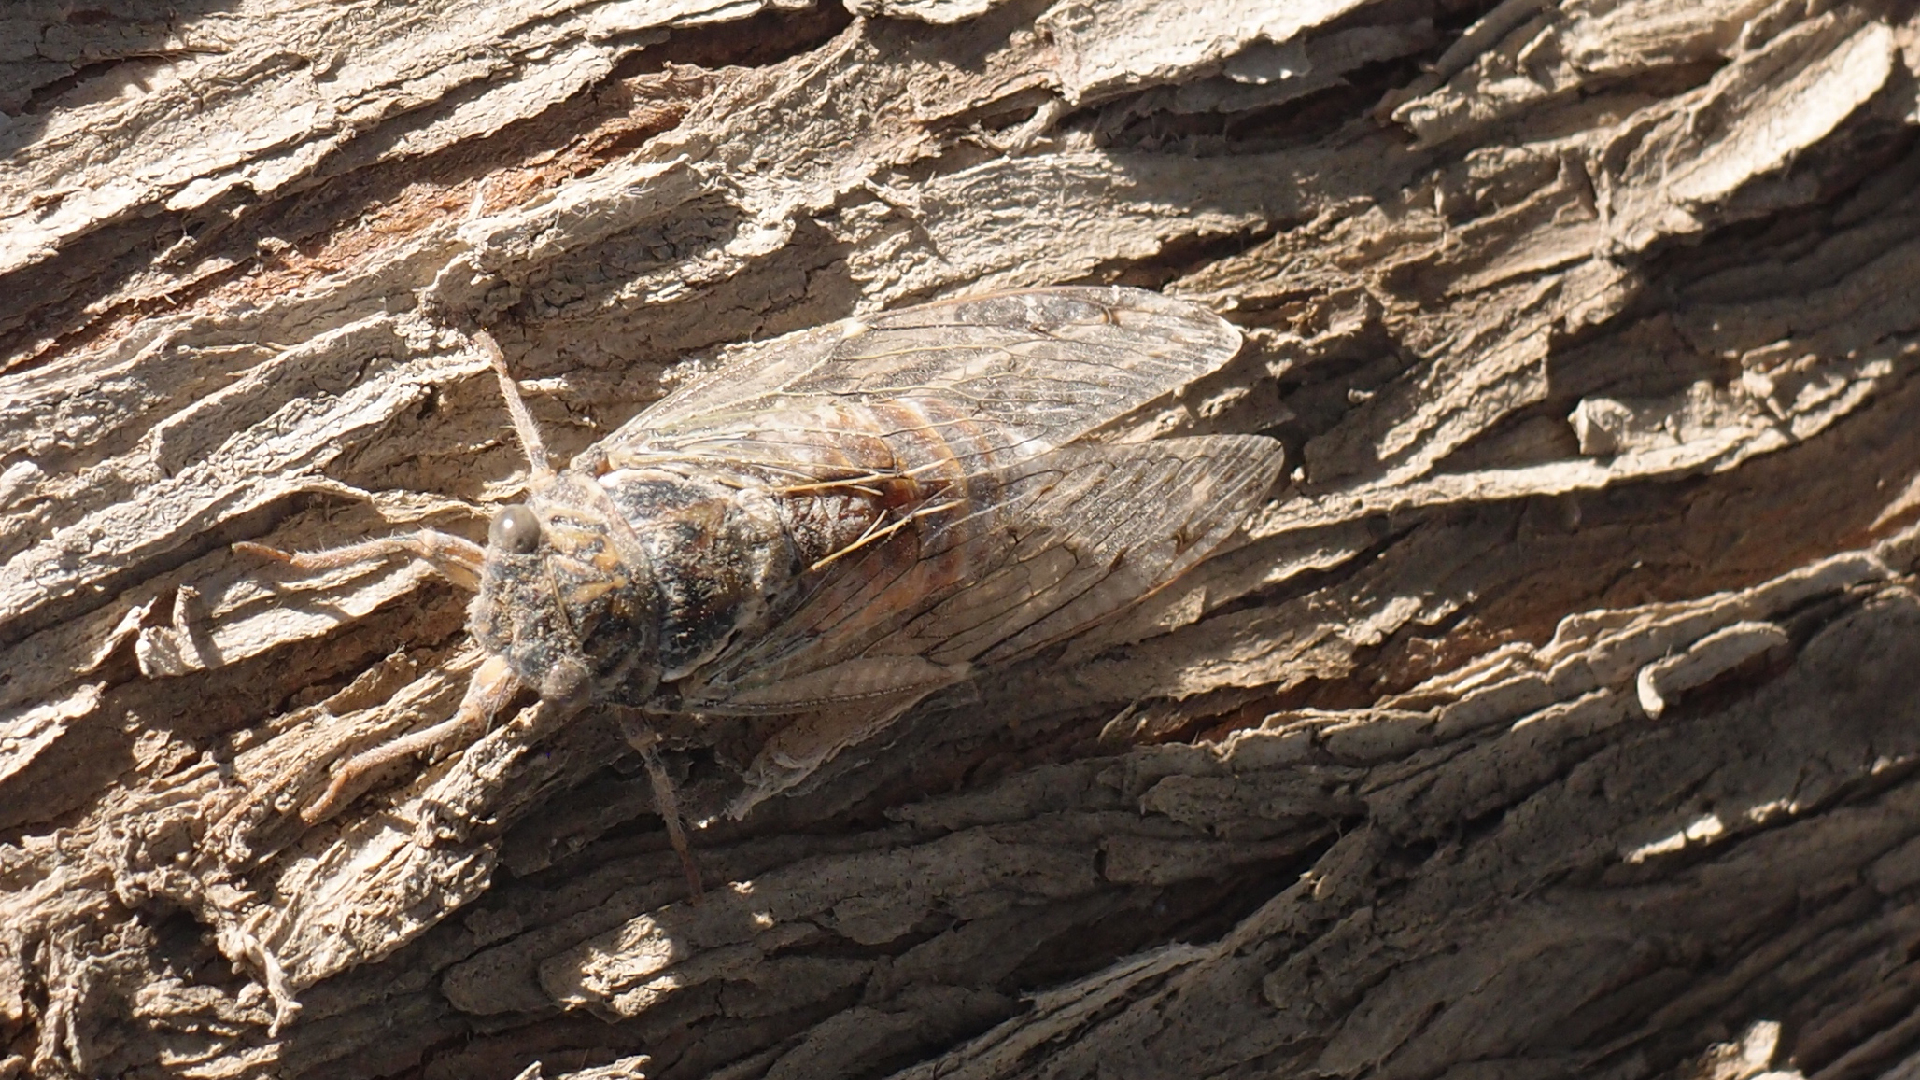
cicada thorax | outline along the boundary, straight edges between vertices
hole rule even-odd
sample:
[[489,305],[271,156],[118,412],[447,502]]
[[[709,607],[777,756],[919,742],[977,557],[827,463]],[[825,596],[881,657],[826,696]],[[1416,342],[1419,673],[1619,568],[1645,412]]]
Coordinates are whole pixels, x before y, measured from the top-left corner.
[[615,468],[597,479],[648,567],[656,593],[657,625],[651,639],[653,668],[660,683],[672,683],[712,659],[737,636],[766,625],[767,593],[788,576],[795,559],[775,511],[751,489],[735,484],[725,470],[706,470],[681,462],[634,468]]
[[[658,653],[663,695],[674,693],[673,681],[686,679],[689,698],[671,700],[677,708],[725,707],[725,688],[692,677],[736,642],[750,642],[803,607],[832,611],[835,651],[852,653],[870,648],[902,614],[867,602],[881,591],[912,578],[911,595],[931,598],[966,582],[970,554],[985,550],[993,515],[974,512],[990,502],[997,460],[1019,457],[988,446],[972,422],[941,402],[894,399],[844,402],[781,414],[778,423],[711,445],[692,437],[668,444],[616,437],[598,449],[598,481],[640,540],[660,597]],[[862,572],[818,586],[830,565],[859,558]],[[778,656],[761,658],[777,669]]]

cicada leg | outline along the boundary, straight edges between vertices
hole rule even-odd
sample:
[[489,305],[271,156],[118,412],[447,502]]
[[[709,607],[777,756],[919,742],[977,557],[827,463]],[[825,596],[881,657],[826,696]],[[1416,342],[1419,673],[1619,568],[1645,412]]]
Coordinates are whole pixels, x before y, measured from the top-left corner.
[[517,436],[528,459],[533,479],[551,478],[554,472],[541,435],[507,366],[503,352],[490,333],[483,329],[472,332],[472,339],[487,356],[499,382],[505,404]]
[[662,737],[639,715],[629,710],[621,710],[620,722],[623,736],[640,755],[650,781],[658,812],[663,819],[671,845],[681,861],[692,895],[697,898],[703,894],[701,873],[693,857],[678,804],[677,789],[657,750]]
[[506,706],[521,685],[502,657],[488,657],[475,672],[453,717],[424,729],[361,752],[344,762],[335,772],[327,790],[317,802],[301,811],[300,817],[311,825],[332,815],[353,796],[349,794],[364,776],[402,757],[429,750],[448,740],[471,742],[486,732],[493,718]]
[[426,529],[415,532],[376,539],[311,553],[290,553],[250,541],[235,542],[231,547],[236,553],[272,559],[303,570],[325,570],[398,557],[419,558],[456,585],[470,591],[477,591],[485,559],[485,549],[461,537]]

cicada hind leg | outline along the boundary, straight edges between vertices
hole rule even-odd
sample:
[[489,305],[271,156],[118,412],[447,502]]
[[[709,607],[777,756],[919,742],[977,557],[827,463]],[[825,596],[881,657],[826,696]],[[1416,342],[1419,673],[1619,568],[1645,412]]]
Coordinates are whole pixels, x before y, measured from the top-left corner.
[[663,738],[638,712],[623,709],[618,712],[623,737],[640,755],[649,778],[656,805],[656,810],[663,821],[672,847],[680,860],[693,897],[700,897],[703,892],[702,876],[692,854],[679,805],[677,788],[657,750]]

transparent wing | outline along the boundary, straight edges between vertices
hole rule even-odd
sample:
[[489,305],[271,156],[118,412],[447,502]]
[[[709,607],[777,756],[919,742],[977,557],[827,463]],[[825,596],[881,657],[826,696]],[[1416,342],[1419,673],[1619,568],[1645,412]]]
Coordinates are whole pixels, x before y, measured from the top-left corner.
[[851,396],[881,400],[905,398],[938,400],[956,414],[991,425],[994,435],[987,445],[1057,446],[1225,364],[1240,348],[1239,331],[1203,307],[1143,290],[1112,287],[1070,287],[1007,292],[928,304],[840,323],[738,350],[724,366],[650,407],[607,441],[617,443],[711,447],[734,432],[764,431],[775,414],[813,409]]
[[781,712],[836,700],[876,699],[929,691],[964,677],[973,664],[1011,660],[1064,638],[1157,590],[1203,558],[1236,529],[1277,475],[1283,458],[1280,443],[1257,436],[1211,436],[1132,445],[1087,444],[1064,447],[1023,463],[1006,478],[998,497],[976,502],[965,516],[922,534],[910,530],[810,574],[776,606],[786,611],[770,631],[719,656],[685,688],[688,708],[719,712]]

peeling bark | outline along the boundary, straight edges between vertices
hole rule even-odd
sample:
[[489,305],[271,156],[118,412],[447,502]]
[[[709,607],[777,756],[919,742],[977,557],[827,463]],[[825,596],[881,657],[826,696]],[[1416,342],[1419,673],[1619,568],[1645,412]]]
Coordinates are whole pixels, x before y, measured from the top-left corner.
[[[1920,1070],[1920,590],[1920,138],[1920,25],[1911,4],[1789,0],[1221,3],[1175,0],[861,0],[844,10],[790,2],[311,5],[178,1],[95,10],[28,2],[0,17],[0,561],[0,1077],[1015,1077],[1324,1075],[1390,1078],[1859,1076]],[[1261,432],[1285,441],[1293,468],[1229,551],[1069,647],[931,699],[799,793],[695,834],[714,891],[690,903],[637,760],[599,714],[541,733],[524,711],[470,747],[406,764],[317,826],[298,817],[344,755],[449,715],[478,656],[464,634],[464,595],[416,564],[284,573],[231,553],[237,539],[310,550],[423,524],[476,538],[525,479],[494,385],[443,313],[475,317],[501,340],[557,455],[575,454],[737,344],[934,297],[1069,281],[1144,285],[1209,304],[1248,334],[1239,358],[1112,436]],[[738,782],[710,753],[719,726],[684,731],[675,764],[695,798]]]

